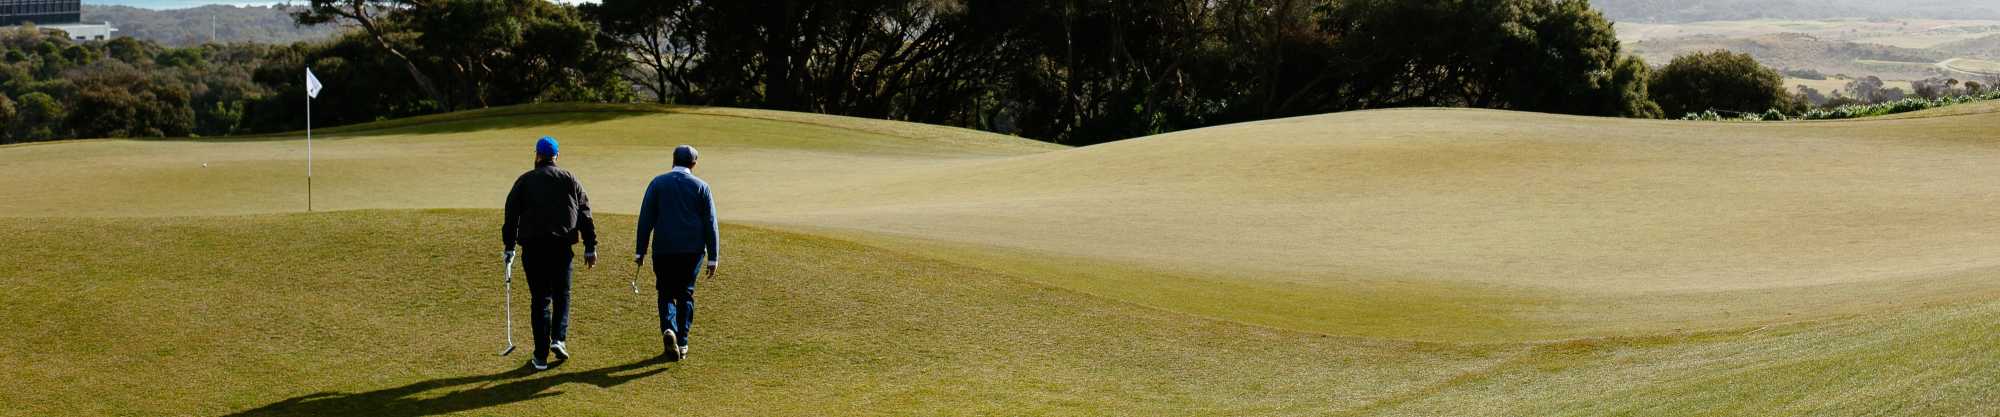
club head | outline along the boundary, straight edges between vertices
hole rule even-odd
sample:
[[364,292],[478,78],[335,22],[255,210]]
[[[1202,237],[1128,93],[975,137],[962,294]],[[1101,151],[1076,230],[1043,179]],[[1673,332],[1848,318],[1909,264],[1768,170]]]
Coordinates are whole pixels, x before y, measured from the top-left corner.
[[510,344],[504,351],[499,354],[499,356],[506,356],[510,354],[515,350],[515,346]]

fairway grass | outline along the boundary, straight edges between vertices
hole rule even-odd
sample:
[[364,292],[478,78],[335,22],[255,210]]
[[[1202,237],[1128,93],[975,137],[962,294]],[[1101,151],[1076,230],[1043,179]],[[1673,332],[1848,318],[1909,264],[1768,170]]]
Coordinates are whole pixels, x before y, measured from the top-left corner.
[[[0,230],[11,256],[0,263],[0,319],[27,323],[26,343],[0,344],[0,355],[23,360],[0,376],[35,388],[0,392],[23,415],[367,415],[494,414],[895,415],[1995,415],[2000,329],[2000,165],[1996,104],[1980,103],[1874,119],[1775,123],[1717,123],[1591,118],[1480,110],[1411,109],[1355,112],[1219,126],[1075,149],[949,127],[779,112],[691,107],[564,105],[509,107],[315,131],[315,213],[304,213],[304,144],[292,135],[173,141],[103,140],[0,146]],[[607,265],[577,275],[576,363],[539,375],[515,373],[527,349],[502,359],[496,211],[508,184],[529,165],[530,142],[555,135],[598,212]],[[628,291],[631,218],[644,187],[683,142],[704,152],[697,172],[714,186],[725,225],[723,276],[703,282],[693,362],[660,364],[652,297]],[[527,346],[525,313],[517,310],[517,344]]]
[[[28,324],[21,337],[45,343],[7,343],[0,353],[15,360],[0,376],[29,388],[0,391],[0,399],[22,415],[420,415],[454,410],[511,415],[623,415],[685,412],[700,415],[846,414],[943,415],[1215,411],[1260,414],[1301,414],[1356,406],[1497,361],[1505,351],[1341,338],[1247,327],[1113,303],[952,265],[821,238],[734,226],[725,229],[731,250],[719,276],[702,281],[691,359],[678,364],[649,362],[660,350],[650,282],[643,296],[628,292],[632,264],[616,261],[577,273],[571,346],[577,355],[555,371],[530,375],[516,371],[530,350],[500,358],[502,293],[493,210],[469,211],[374,211],[241,217],[0,221],[0,233],[42,243],[15,260],[65,258],[62,262],[8,262],[4,267],[8,318]],[[524,285],[516,285],[516,343],[529,345]],[[629,253],[630,241],[612,238],[600,250],[610,254]],[[602,218],[606,230],[630,230],[630,216]]]
[[[600,213],[633,213],[646,181],[665,170],[672,145],[692,143],[708,154],[698,171],[715,186],[725,221],[860,241],[965,264],[1087,294],[1232,321],[1327,334],[1441,342],[1530,342],[1760,326],[1936,303],[1992,299],[2000,289],[1989,280],[2000,245],[1999,189],[2000,154],[1986,128],[2000,116],[1975,104],[1889,119],[1804,123],[1720,124],[1571,117],[1494,111],[1421,109],[1354,112],[1223,126],[1074,149],[959,129],[754,110],[569,105],[514,107],[342,128],[316,144],[315,206],[321,210],[497,207],[509,182],[529,164],[528,142],[547,134],[564,141],[562,164],[581,177]],[[235,215],[303,210],[303,145],[293,136],[201,141],[102,140],[0,147],[0,206],[0,217]]]
[[[8,319],[23,324],[19,342],[0,345],[13,364],[0,372],[19,389],[0,391],[8,415],[426,415],[453,412],[487,415],[994,415],[1119,415],[1146,414],[1261,415],[1466,415],[1747,414],[1770,415],[1985,415],[1994,412],[2000,303],[1988,302],[1733,332],[1537,344],[1451,345],[1334,337],[1236,324],[1085,296],[967,267],[838,240],[746,227],[726,227],[731,252],[720,275],[700,283],[700,311],[691,360],[673,364],[651,360],[660,351],[649,285],[643,297],[627,291],[630,263],[613,262],[577,272],[572,346],[577,356],[553,371],[529,374],[518,369],[528,350],[501,358],[500,277],[490,210],[403,210],[193,218],[0,220],[0,234],[38,243],[0,267]],[[525,297],[517,297],[517,343],[526,344]],[[607,216],[601,224],[611,231],[631,226],[627,216]],[[610,239],[601,251],[628,253],[629,243]]]

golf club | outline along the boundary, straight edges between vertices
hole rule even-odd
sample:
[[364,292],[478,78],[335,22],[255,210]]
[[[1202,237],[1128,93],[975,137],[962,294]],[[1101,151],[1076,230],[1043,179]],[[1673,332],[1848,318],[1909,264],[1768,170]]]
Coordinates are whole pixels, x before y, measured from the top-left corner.
[[509,258],[506,263],[505,278],[505,291],[506,331],[507,344],[505,348],[499,355],[504,356],[508,355],[515,350],[515,346],[512,336],[511,305],[511,282],[513,259]]
[[637,280],[639,276],[643,274],[643,267],[635,265],[635,272],[633,275],[631,282],[631,287],[634,294],[640,294],[640,290],[637,286]]

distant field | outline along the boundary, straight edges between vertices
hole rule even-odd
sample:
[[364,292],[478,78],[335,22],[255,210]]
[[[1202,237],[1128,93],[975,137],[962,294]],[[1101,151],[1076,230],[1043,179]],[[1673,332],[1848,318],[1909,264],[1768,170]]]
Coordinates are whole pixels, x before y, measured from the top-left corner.
[[2000,61],[1959,58],[1937,64],[1941,67],[1954,71],[1973,75],[1992,76],[2000,76]]
[[[1785,78],[1783,82],[1787,93],[1796,92],[1796,86],[1805,85],[1813,88],[1830,97],[1835,92],[1839,91],[1844,92],[1845,86],[1853,80],[1845,79],[1831,78],[1823,80],[1814,80],[1794,78]],[[1905,80],[1884,80],[1885,88],[1899,88],[1907,93],[1913,91],[1913,82]]]
[[[1989,132],[2000,116],[1989,102],[1881,119],[1755,124],[1627,120],[1449,108],[1366,111],[1255,122],[1072,148],[959,129],[840,117],[736,109],[574,105],[513,107],[326,130],[314,144],[318,210],[303,214],[303,143],[294,135],[180,141],[102,140],[0,146],[0,231],[15,248],[0,264],[0,318],[21,324],[22,343],[0,344],[1,378],[28,388],[0,390],[1,415],[564,415],[568,414],[843,415],[1981,415],[2000,413],[2000,264],[2000,145]],[[578,274],[577,361],[542,375],[514,372],[524,355],[501,358],[496,211],[508,183],[529,165],[530,142],[556,135],[601,216],[606,264]],[[725,221],[723,275],[705,282],[693,361],[659,364],[650,299],[624,290],[638,194],[680,143],[699,145]]]
[[1783,69],[1813,69],[1829,75],[1843,74],[1855,77],[1874,76],[1894,80],[1913,80],[1941,76],[1962,76],[1979,71],[1938,65],[1954,58],[2000,60],[1992,46],[2000,43],[2000,21],[1962,20],[1857,20],[1753,20],[1670,24],[1621,22],[1615,25],[1627,50],[1643,57],[1650,63],[1661,65],[1682,54],[1722,49],[1750,54],[1768,67]]
[[1891,66],[1922,67],[1926,67],[1936,65],[1932,62],[1909,61],[1875,60],[1863,59],[1855,60],[1858,64],[1868,65]]
[[1842,19],[1838,20],[1761,20],[1672,23],[1651,23],[1617,22],[1616,26],[1621,40],[1628,42],[1665,39],[1696,35],[1716,35],[1728,37],[1748,37],[1784,33],[1801,33],[1828,40],[1849,41],[1919,49],[1929,48],[1951,42],[1972,39],[2000,33],[2000,21],[1984,20],[1935,20],[1929,19],[1889,20]]

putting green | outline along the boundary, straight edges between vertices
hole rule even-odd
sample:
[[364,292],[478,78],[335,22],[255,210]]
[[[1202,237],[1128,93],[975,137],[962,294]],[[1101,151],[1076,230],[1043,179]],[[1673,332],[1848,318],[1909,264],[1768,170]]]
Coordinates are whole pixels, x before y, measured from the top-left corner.
[[[34,364],[0,374],[41,388],[0,394],[33,414],[224,414],[638,413],[677,409],[702,414],[1149,414],[1198,412],[1236,415],[1993,414],[1999,296],[1995,205],[2000,151],[1985,128],[2000,117],[1983,104],[1867,121],[1745,124],[1619,120],[1471,110],[1368,111],[1233,125],[1073,149],[966,130],[859,119],[732,109],[565,105],[506,108],[316,131],[316,207],[334,212],[304,214],[303,143],[295,135],[191,141],[103,140],[0,146],[0,233],[22,246],[0,265],[5,319],[32,323],[27,340],[64,340],[61,348],[0,345],[0,353]],[[623,263],[580,275],[578,348],[594,360],[547,375],[501,373],[521,358],[499,359],[494,211],[539,136],[555,135],[605,220],[605,253],[630,252],[629,217],[645,182],[663,169],[673,144],[698,145],[725,218],[725,278],[703,286],[707,359],[669,367],[642,361],[653,352],[651,300],[630,295]]]

